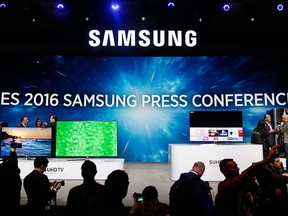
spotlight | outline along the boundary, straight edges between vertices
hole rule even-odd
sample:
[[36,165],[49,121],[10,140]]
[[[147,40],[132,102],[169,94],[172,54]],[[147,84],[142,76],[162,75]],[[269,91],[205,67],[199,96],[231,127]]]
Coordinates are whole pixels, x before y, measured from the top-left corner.
[[0,3],[0,9],[3,9],[7,7],[8,6],[4,3]]
[[228,12],[230,9],[230,4],[224,4],[223,7],[222,7],[225,12]]
[[65,5],[62,3],[57,3],[56,6],[57,9],[60,10],[64,10],[65,9]]
[[115,10],[119,10],[119,6],[120,7],[118,3],[113,3],[111,6],[112,9]]
[[276,8],[277,8],[278,11],[283,11],[284,7],[284,5],[282,4],[278,4]]
[[168,8],[174,8],[175,7],[175,3],[171,1],[169,1],[167,5]]

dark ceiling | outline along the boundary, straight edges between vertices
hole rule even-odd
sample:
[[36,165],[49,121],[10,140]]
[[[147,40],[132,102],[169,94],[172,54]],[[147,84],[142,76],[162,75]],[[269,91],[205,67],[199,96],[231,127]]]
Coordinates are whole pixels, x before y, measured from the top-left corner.
[[[5,9],[0,7],[0,39],[1,53],[27,52],[48,53],[91,53],[87,47],[87,37],[90,29],[148,29],[153,30],[157,29],[178,30],[192,29],[197,31],[199,46],[193,50],[170,50],[170,52],[153,50],[144,51],[134,51],[132,53],[148,55],[166,55],[213,54],[232,54],[251,53],[267,51],[272,52],[285,51],[287,47],[288,5],[286,10],[279,12],[275,9],[277,0],[230,0],[231,11],[225,13],[221,8],[222,0],[177,0],[173,9],[167,8],[167,0],[119,0],[120,9],[115,16],[110,7],[112,0],[70,0],[63,1],[66,6],[66,10],[58,13],[55,8],[56,1],[50,0],[26,0],[9,0]],[[122,54],[109,50],[105,52],[101,52],[101,54],[115,55]]]

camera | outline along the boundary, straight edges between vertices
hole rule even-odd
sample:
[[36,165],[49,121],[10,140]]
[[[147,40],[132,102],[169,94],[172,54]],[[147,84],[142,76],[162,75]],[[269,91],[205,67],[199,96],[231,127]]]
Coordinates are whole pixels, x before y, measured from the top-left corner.
[[22,148],[22,143],[20,143],[12,142],[10,146],[12,148]]
[[56,181],[50,182],[51,187],[52,186],[56,184],[58,182],[60,182],[62,187],[63,186],[65,185],[65,181],[63,180],[59,181]]
[[133,195],[133,199],[135,197],[138,203],[139,202],[143,202],[144,199],[142,194],[140,193],[136,193],[136,191]]

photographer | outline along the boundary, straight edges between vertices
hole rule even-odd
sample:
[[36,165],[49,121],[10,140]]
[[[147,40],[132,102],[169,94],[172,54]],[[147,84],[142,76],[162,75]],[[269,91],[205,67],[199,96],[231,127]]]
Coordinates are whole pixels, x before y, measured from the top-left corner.
[[20,170],[18,166],[18,161],[17,157],[16,150],[15,148],[10,148],[10,152],[9,156],[2,158],[2,162],[0,165],[0,195],[1,193],[0,200],[0,208],[3,214],[4,211],[4,215],[13,215],[19,213],[21,190],[22,182],[20,176]]
[[35,158],[34,163],[34,170],[24,178],[24,188],[27,195],[28,203],[27,202],[28,212],[29,215],[41,216],[46,214],[46,210],[49,210],[50,208],[49,204],[52,199],[55,199],[57,191],[61,188],[61,182],[53,182],[52,186],[48,178],[44,173],[47,167],[49,162],[47,158],[42,156],[40,156]]
[[165,203],[159,202],[158,197],[158,193],[157,188],[151,185],[146,187],[142,190],[142,194],[136,193],[133,194],[134,202],[134,204],[131,210],[130,209],[130,214],[133,216],[168,216],[169,214],[169,209],[168,211],[169,206]]

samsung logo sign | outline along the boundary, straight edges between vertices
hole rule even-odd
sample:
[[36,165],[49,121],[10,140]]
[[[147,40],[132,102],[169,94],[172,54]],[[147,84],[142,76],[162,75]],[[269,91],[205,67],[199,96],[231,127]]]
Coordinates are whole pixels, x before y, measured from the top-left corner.
[[181,31],[183,30],[155,30],[151,31],[147,30],[142,30],[138,31],[134,30],[115,30],[117,31],[109,30],[105,30],[101,32],[100,30],[89,30],[89,40],[88,42],[91,47],[134,47],[138,46],[143,47],[160,47],[158,48],[165,47],[193,47],[197,45],[197,33],[193,30]]

